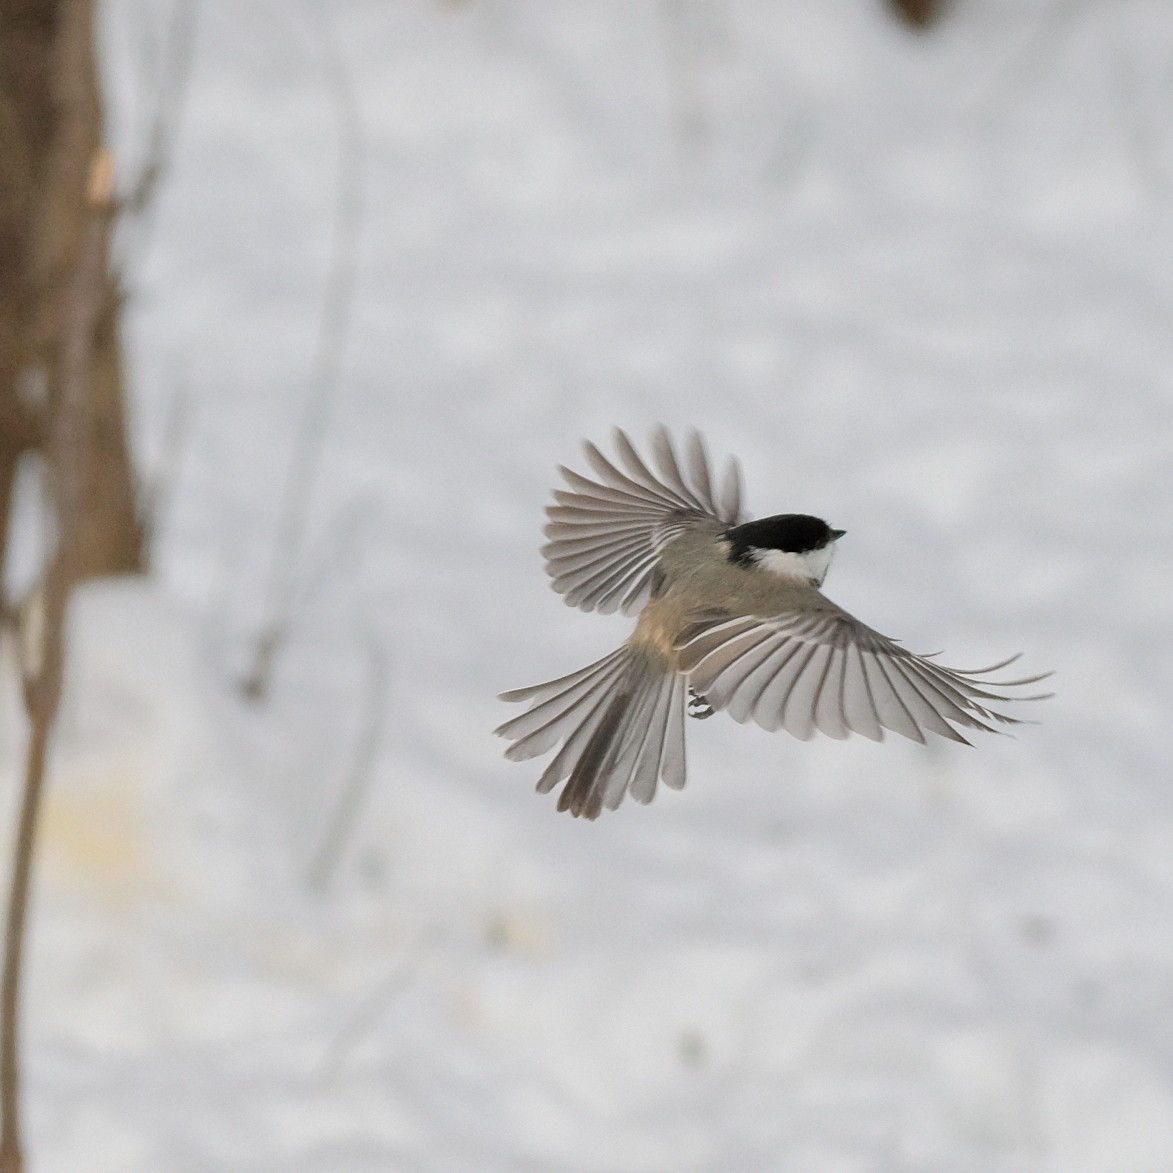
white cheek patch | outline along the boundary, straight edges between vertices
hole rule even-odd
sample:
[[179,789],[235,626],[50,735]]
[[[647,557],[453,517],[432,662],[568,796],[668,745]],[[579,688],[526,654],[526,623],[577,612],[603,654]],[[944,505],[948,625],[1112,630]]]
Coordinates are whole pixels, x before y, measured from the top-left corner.
[[798,578],[806,581],[814,576],[806,555],[774,549],[755,548],[752,553],[756,564],[762,569],[785,578]]
[[826,576],[834,554],[835,546],[834,542],[830,542],[823,548],[809,553],[805,555],[808,565],[811,569],[813,578],[820,586]]
[[798,578],[804,582],[813,580],[820,585],[825,577],[834,553],[834,544],[830,543],[825,547],[805,554],[764,548],[753,548],[753,557],[758,566],[765,570],[784,578]]

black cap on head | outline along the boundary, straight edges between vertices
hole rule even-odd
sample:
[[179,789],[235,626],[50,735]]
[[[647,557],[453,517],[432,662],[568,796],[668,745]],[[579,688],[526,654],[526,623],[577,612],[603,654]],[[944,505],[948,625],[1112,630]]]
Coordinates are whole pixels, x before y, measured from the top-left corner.
[[823,548],[843,535],[846,531],[833,529],[823,520],[809,515],[797,514],[782,514],[753,521],[730,529],[725,536],[731,542],[730,561],[744,563],[751,560],[750,548],[773,549],[796,553],[806,553]]

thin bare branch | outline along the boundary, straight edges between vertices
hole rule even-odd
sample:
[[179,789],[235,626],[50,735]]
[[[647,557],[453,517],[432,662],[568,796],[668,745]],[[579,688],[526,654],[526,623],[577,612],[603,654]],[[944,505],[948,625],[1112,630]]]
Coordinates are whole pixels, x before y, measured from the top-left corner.
[[175,0],[172,6],[160,56],[157,91],[154,97],[140,171],[121,201],[127,214],[121,218],[119,235],[131,237],[123,247],[113,267],[120,273],[131,272],[139,264],[147,248],[154,221],[159,185],[169,169],[189,91],[196,44],[200,0]]
[[420,954],[434,936],[433,930],[425,929],[404,947],[381,979],[362,1000],[337,1032],[321,1057],[317,1066],[317,1076],[324,1083],[334,1078],[353,1050],[376,1025],[388,1006],[413,978],[418,967]]
[[319,23],[318,45],[337,124],[338,160],[330,261],[325,280],[316,354],[280,506],[265,610],[251,668],[240,683],[243,695],[259,702],[268,692],[275,658],[287,636],[298,571],[311,508],[318,484],[329,424],[337,396],[342,355],[351,318],[356,280],[358,245],[363,219],[364,132],[350,76],[325,10],[311,5],[308,10]]
[[93,159],[87,196],[87,213],[66,313],[61,362],[60,396],[49,427],[48,452],[57,537],[37,595],[25,608],[24,702],[30,725],[25,778],[15,844],[5,932],[3,973],[0,977],[0,1173],[19,1173],[23,1167],[19,1089],[19,1029],[20,984],[31,871],[50,740],[60,701],[65,647],[65,624],[70,594],[79,577],[78,544],[90,463],[86,458],[92,423],[88,400],[91,353],[106,283],[109,231],[113,213],[111,194],[112,161],[108,153],[100,150]]
[[353,828],[369,786],[375,760],[382,742],[383,720],[388,684],[387,656],[374,635],[367,635],[363,640],[369,652],[367,677],[364,692],[364,712],[349,770],[328,824],[308,869],[307,880],[310,887],[320,892],[325,891],[333,876],[343,852],[353,833]]
[[144,539],[144,562],[148,570],[154,565],[160,533],[165,529],[176,494],[176,487],[188,443],[189,402],[186,384],[180,382],[172,391],[168,402],[164,427],[163,452],[150,479],[140,488],[139,499]]

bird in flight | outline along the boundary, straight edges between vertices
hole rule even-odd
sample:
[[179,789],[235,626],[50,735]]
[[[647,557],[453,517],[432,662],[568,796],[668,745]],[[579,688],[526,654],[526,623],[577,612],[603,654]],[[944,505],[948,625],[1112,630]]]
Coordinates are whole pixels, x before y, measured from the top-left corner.
[[979,670],[951,669],[905,648],[852,617],[820,590],[842,531],[806,514],[782,514],[747,522],[742,516],[739,466],[730,458],[719,480],[712,475],[703,439],[693,430],[679,452],[662,426],[651,435],[652,463],[644,460],[623,430],[614,429],[615,460],[587,441],[584,452],[595,479],[561,467],[568,488],[555,490],[542,551],[554,590],[580,610],[639,614],[635,627],[623,646],[585,668],[549,682],[500,694],[506,702],[528,702],[528,709],[495,730],[512,742],[505,756],[521,761],[558,749],[536,784],[542,794],[563,784],[557,808],[592,820],[628,795],[647,804],[660,783],[677,790],[686,783],[685,716],[706,717],[717,711],[807,740],[817,732],[842,740],[853,732],[879,742],[887,729],[921,743],[931,734],[970,744],[957,728],[995,732],[995,726],[1021,723],[988,705],[1041,697],[1005,692],[1043,680],[1049,673],[1002,681],[988,679],[1019,657]]

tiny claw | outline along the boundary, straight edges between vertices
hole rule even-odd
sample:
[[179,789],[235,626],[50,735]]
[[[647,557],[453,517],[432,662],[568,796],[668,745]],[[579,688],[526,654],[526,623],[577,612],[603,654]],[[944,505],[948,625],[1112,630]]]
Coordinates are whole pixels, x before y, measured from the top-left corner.
[[690,687],[688,696],[687,709],[688,716],[701,720],[706,719],[714,714],[715,710],[703,695],[699,694]]

